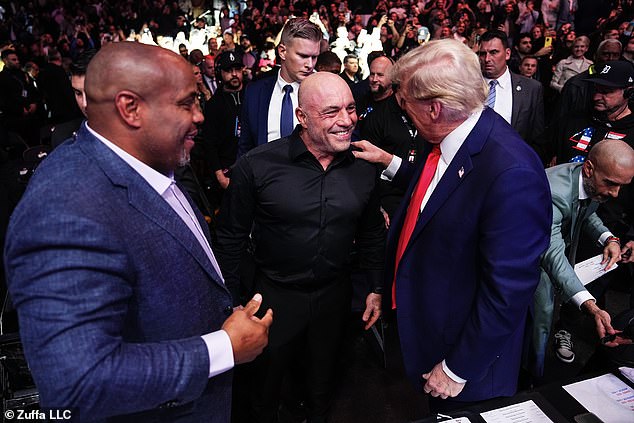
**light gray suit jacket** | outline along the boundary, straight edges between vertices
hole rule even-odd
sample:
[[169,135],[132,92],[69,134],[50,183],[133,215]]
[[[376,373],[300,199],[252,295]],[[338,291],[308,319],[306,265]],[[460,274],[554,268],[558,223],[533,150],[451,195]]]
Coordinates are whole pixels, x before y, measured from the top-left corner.
[[554,308],[555,292],[560,293],[562,304],[568,301],[576,294],[586,289],[574,272],[573,265],[568,261],[567,252],[572,246],[573,232],[578,218],[583,219],[579,230],[588,234],[591,239],[599,239],[600,235],[608,230],[596,214],[598,203],[593,201],[588,207],[583,216],[578,217],[579,199],[579,176],[582,169],[582,163],[570,163],[553,167],[546,170],[552,196],[553,216],[550,244],[541,261],[541,272],[540,281],[534,298],[534,322],[532,340],[533,353],[529,365],[536,374],[542,374],[545,353],[551,325]]

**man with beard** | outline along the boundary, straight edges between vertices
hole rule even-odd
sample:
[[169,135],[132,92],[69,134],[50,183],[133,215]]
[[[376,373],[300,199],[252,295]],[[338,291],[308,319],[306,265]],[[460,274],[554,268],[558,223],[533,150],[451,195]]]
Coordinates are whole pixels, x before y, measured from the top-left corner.
[[594,57],[594,66],[579,74],[574,76],[568,80],[562,89],[559,102],[555,110],[554,115],[551,120],[552,148],[557,163],[564,163],[570,158],[558,156],[563,152],[559,150],[560,143],[570,135],[566,133],[571,119],[585,117],[593,107],[594,85],[589,79],[591,72],[596,74],[596,69],[600,68],[605,62],[612,61],[618,61],[621,55],[622,45],[619,40],[604,40],[599,45]]
[[18,313],[24,350],[44,408],[69,408],[79,410],[82,418],[98,421],[225,422],[230,420],[231,367],[254,359],[264,348],[273,314],[269,311],[261,320],[253,316],[262,300],[259,294],[241,310],[234,311],[219,268],[209,244],[205,220],[173,178],[174,169],[185,162],[203,117],[196,103],[196,85],[190,65],[177,54],[155,46],[125,42],[105,45],[89,64],[85,82],[87,122],[82,125],[74,141],[65,142],[39,166],[10,222],[5,251],[8,287]]
[[[390,75],[394,62],[386,56],[380,56],[371,62],[369,80],[370,84],[371,100],[365,112],[360,118],[359,122],[361,138],[369,141],[390,153],[394,154],[410,163],[415,163],[423,143],[416,130],[399,107],[392,89],[392,82]],[[389,219],[393,216],[401,201],[404,191],[384,180],[380,180],[381,204]]]
[[520,67],[523,58],[531,54],[532,46],[532,39],[530,33],[523,33],[518,36],[516,44],[512,50],[508,64],[510,71],[517,74],[521,74]]
[[[630,183],[634,174],[634,150],[625,142],[617,140],[603,140],[593,147],[584,163],[572,163],[559,165],[546,170],[552,195],[553,215],[550,244],[541,261],[540,283],[535,294],[533,327],[529,368],[534,376],[542,376],[546,350],[554,311],[555,291],[561,294],[563,303],[569,302],[594,317],[599,338],[615,333],[609,314],[597,306],[594,298],[575,274],[574,267],[581,233],[585,232],[593,240],[603,246],[603,256],[602,265],[607,271],[621,258],[620,240],[612,234],[596,214],[599,204],[618,196],[621,187]],[[555,336],[556,342],[555,353],[560,360],[569,363],[575,359],[570,333],[561,327]],[[613,347],[625,342],[620,337],[604,345]]]
[[225,51],[216,58],[216,72],[220,79],[220,88],[208,103],[205,112],[205,122],[203,126],[203,138],[207,159],[215,181],[212,200],[214,209],[219,206],[224,191],[229,184],[229,170],[234,163],[236,159],[240,129],[240,123],[239,119],[243,95],[243,72],[244,68],[242,56],[238,53]]
[[608,61],[594,67],[594,73],[586,77],[586,81],[590,84],[592,91],[592,109],[588,108],[580,117],[569,117],[563,124],[562,138],[557,139],[557,158],[559,163],[565,163],[571,161],[582,161],[594,144],[604,139],[620,139],[634,146],[634,116],[629,107],[629,102],[634,84],[634,67],[629,61]]
[[262,307],[274,309],[277,324],[271,327],[269,346],[261,359],[256,361],[250,378],[251,406],[249,422],[276,422],[282,381],[287,370],[295,363],[301,363],[303,371],[297,376],[305,380],[307,417],[310,422],[325,422],[332,397],[335,366],[345,326],[343,322],[350,311],[350,251],[354,244],[363,270],[373,291],[367,294],[365,311],[362,318],[368,330],[380,316],[381,290],[385,231],[375,187],[376,169],[372,164],[354,158],[350,146],[351,134],[357,120],[354,100],[347,84],[336,74],[319,72],[306,78],[299,89],[299,105],[295,112],[299,123],[291,135],[251,150],[239,159],[232,171],[231,183],[223,201],[217,227],[217,253],[236,307],[242,303],[240,289],[240,259],[250,234],[254,244],[255,288],[265,299]]

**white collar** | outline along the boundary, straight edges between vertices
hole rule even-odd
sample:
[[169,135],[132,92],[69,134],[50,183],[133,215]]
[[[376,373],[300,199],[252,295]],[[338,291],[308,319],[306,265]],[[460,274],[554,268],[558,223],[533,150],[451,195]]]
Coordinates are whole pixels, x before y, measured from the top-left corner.
[[[503,89],[508,89],[512,85],[510,72],[508,66],[507,66],[505,71],[497,80],[498,83],[502,90]],[[484,78],[488,85],[488,83],[494,79],[487,78]]]
[[583,169],[581,169],[581,171],[579,175],[579,200],[584,200],[589,198],[589,196],[586,191],[583,184]]
[[114,152],[118,156],[134,169],[143,179],[147,181],[150,185],[161,197],[174,181],[173,174],[166,176],[134,157],[107,139],[96,132],[86,124],[88,131],[92,134],[101,142]]
[[482,113],[482,110],[478,110],[470,115],[470,116],[444,138],[440,143],[441,155],[442,160],[448,165],[450,164],[457,152],[473,129],[477,123]]
[[276,84],[278,89],[281,91],[283,91],[284,86],[289,85],[293,86],[293,92],[297,94],[300,84],[299,82],[293,82],[291,83],[284,80],[281,75],[281,69],[278,73]]

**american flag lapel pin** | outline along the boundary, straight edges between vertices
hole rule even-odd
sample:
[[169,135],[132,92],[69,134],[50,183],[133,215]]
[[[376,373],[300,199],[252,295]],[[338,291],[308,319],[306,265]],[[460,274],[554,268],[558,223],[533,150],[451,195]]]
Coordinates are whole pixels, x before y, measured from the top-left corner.
[[462,178],[464,174],[464,167],[462,167],[458,170],[458,174],[459,178]]

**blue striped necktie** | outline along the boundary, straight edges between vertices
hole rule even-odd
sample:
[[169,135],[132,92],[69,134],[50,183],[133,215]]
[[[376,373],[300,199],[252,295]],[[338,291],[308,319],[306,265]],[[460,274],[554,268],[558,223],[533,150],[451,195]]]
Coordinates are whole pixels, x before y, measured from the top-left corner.
[[496,97],[496,85],[498,84],[498,80],[492,80],[489,82],[490,88],[490,89],[485,105],[490,108],[493,109],[495,105]]

